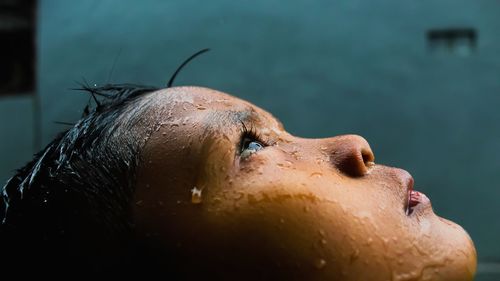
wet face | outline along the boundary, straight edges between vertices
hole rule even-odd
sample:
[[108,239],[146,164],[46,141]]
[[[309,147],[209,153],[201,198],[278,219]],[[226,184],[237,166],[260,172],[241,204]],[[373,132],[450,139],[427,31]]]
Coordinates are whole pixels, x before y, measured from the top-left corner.
[[359,136],[347,135],[321,139],[307,139],[290,135],[272,115],[250,103],[210,89],[191,87],[178,87],[153,93],[144,98],[155,99],[154,113],[158,126],[144,148],[136,192],[134,210],[137,233],[160,252],[159,264],[165,254],[165,266],[189,277],[216,276],[220,279],[243,280],[274,278],[281,280],[472,280],[476,267],[476,256],[473,244],[466,232],[459,226],[434,214],[427,196],[413,190],[413,179],[406,171],[375,164],[373,154],[366,140]]

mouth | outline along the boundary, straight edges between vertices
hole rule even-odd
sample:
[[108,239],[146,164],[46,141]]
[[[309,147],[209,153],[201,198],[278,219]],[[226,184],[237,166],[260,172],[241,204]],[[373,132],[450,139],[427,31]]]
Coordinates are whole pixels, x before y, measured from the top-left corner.
[[404,199],[404,210],[406,215],[409,216],[414,213],[415,209],[423,209],[419,206],[426,205],[430,205],[430,201],[428,197],[424,193],[414,190],[414,180],[412,176],[407,171],[400,169],[396,169],[397,174],[401,181],[403,186],[406,188],[406,195]]
[[418,191],[414,191],[413,188],[409,188],[407,194],[407,199],[405,211],[406,215],[408,216],[412,214],[415,207],[420,203],[419,198],[420,200],[420,194]]
[[407,179],[406,183],[407,191],[407,195],[405,207],[405,212],[407,216],[410,216],[419,205],[430,205],[430,201],[429,199],[424,193],[414,190],[414,181],[412,177],[411,176]]

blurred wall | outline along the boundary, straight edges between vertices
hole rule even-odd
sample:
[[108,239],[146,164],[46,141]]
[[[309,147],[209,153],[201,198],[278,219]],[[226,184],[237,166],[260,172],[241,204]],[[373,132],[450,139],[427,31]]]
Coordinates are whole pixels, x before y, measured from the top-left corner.
[[[411,1],[382,0],[374,1],[349,0],[295,1],[258,0],[248,1],[144,1],[92,0],[84,1],[40,0],[38,16],[38,95],[40,99],[43,146],[65,127],[53,121],[72,122],[78,119],[89,96],[69,89],[86,80],[90,84],[130,82],[163,86],[177,66],[195,51],[208,47],[213,49],[187,66],[177,79],[175,85],[200,85],[218,89],[248,100],[271,112],[282,121],[291,133],[307,137],[322,137],[348,133],[360,134],[370,142],[378,163],[401,167],[413,174],[417,188],[429,195],[438,214],[460,223],[469,232],[476,244],[480,260],[478,280],[500,280],[500,262],[500,212],[498,175],[500,171],[499,89],[500,46],[499,17],[500,1],[431,0]],[[1,164],[0,180],[7,179],[13,169],[30,159],[33,149],[33,108],[27,99],[1,98],[0,103],[0,131],[6,135],[0,139]],[[429,30],[463,26],[475,30],[478,36],[475,47],[466,46],[430,48],[427,35]],[[17,112],[22,112],[24,117],[14,118]]]

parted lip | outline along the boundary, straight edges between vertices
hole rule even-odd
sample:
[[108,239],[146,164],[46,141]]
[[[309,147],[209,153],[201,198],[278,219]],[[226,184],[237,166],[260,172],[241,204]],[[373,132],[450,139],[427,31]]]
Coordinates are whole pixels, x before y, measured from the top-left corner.
[[405,214],[408,216],[412,214],[415,208],[419,205],[430,206],[430,201],[426,195],[418,191],[414,190],[414,180],[412,176],[407,172],[403,170],[398,169],[398,175],[401,181],[406,192],[406,195],[404,199],[404,206]]

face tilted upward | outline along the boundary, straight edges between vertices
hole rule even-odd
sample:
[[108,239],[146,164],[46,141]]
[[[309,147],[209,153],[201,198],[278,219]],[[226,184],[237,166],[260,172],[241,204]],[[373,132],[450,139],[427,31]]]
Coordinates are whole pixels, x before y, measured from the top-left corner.
[[195,87],[180,87],[154,92],[144,98],[155,99],[154,118],[158,119],[158,128],[148,141],[142,153],[142,163],[139,173],[134,208],[137,232],[173,258],[179,271],[194,278],[211,274],[222,279],[249,280],[272,278],[283,280],[472,280],[476,266],[476,256],[473,244],[466,232],[459,226],[435,215],[426,196],[413,191],[413,178],[403,170],[373,164],[374,156],[366,140],[358,136],[350,135],[321,139],[306,139],[290,135],[272,115],[249,103],[217,91]]

